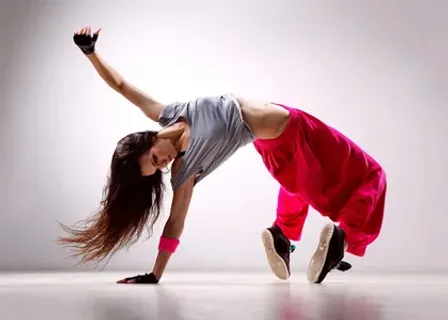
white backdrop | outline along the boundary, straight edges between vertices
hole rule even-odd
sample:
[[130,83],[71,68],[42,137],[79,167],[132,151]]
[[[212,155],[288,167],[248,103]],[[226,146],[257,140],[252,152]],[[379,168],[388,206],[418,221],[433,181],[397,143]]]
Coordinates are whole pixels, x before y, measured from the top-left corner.
[[[73,31],[86,25],[104,28],[96,47],[104,58],[130,81],[163,102],[189,100],[200,96],[232,92],[247,97],[271,100],[304,109],[344,132],[378,160],[388,173],[389,190],[382,234],[363,259],[346,256],[361,271],[447,271],[448,253],[445,247],[448,223],[446,206],[447,154],[447,61],[446,22],[447,5],[434,1],[235,1],[69,1],[5,0],[0,5],[1,134],[0,199],[0,270],[75,269],[73,261],[65,260],[68,252],[56,246],[55,240],[61,233],[56,220],[71,224],[97,209],[112,152],[118,139],[132,131],[159,128],[137,109],[104,84],[72,40]],[[253,147],[249,144],[196,188],[179,249],[169,265],[169,270],[247,270],[268,271],[259,232],[274,220],[278,185],[270,177]],[[157,223],[153,240],[141,242],[112,259],[106,269],[135,269],[146,271],[151,269],[164,219]],[[301,242],[292,257],[292,270],[304,270],[317,243],[318,233],[326,220],[311,210]],[[164,218],[168,216],[170,196],[167,196]]]

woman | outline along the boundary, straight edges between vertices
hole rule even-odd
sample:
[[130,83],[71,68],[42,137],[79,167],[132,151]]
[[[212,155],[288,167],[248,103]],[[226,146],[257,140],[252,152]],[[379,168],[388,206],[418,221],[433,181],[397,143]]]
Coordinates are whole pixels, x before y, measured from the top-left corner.
[[380,165],[354,143],[339,132],[303,111],[278,104],[254,102],[229,94],[217,97],[200,98],[189,102],[164,105],[133,86],[123,78],[99,56],[95,49],[100,30],[92,34],[89,26],[75,32],[74,41],[90,61],[98,73],[107,84],[142,110],[145,115],[163,127],[159,132],[148,131],[133,133],[120,140],[112,157],[109,180],[105,188],[100,210],[88,219],[85,228],[64,228],[71,235],[59,239],[59,243],[73,247],[82,262],[98,261],[137,241],[147,223],[151,231],[158,217],[163,194],[162,170],[172,163],[171,183],[174,192],[170,214],[160,238],[158,254],[151,273],[124,279],[118,283],[158,283],[171,256],[179,244],[194,186],[212,172],[241,147],[252,142],[270,173],[281,185],[278,197],[277,217],[273,225],[262,231],[262,238],[270,268],[279,279],[287,279],[290,275],[289,257],[291,245],[290,240],[300,240],[303,226],[310,206],[340,225],[327,224],[321,232],[318,248],[311,259],[308,270],[308,281],[315,283],[321,283],[332,269],[347,270],[351,266],[342,261],[345,251],[363,257],[367,246],[377,238],[382,225],[386,188],[386,176]]

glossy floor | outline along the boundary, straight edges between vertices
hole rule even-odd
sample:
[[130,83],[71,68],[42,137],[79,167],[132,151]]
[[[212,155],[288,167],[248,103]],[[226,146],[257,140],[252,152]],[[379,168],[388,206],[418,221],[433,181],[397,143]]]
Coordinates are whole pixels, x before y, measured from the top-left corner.
[[7,320],[35,319],[80,320],[98,319],[111,320],[140,320],[161,319],[166,320],[215,319],[286,319],[304,320],[308,319],[351,320],[424,319],[448,319],[448,277],[417,275],[387,275],[376,276],[335,274],[322,285],[312,285],[307,283],[304,274],[296,274],[288,281],[277,281],[269,274],[167,274],[160,285],[116,285],[114,281],[125,276],[133,275],[133,273],[103,273],[97,274],[76,273],[34,274],[0,274],[0,318]]

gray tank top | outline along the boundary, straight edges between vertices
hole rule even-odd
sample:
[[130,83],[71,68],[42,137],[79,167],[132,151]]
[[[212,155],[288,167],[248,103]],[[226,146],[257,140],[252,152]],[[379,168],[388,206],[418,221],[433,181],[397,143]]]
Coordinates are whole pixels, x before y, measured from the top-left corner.
[[234,95],[230,94],[214,97],[202,97],[195,100],[184,103],[177,102],[166,105],[160,113],[158,121],[160,125],[164,127],[169,126],[177,122],[180,118],[184,118],[190,126],[190,139],[184,155],[179,169],[175,176],[171,178],[171,184],[174,191],[191,176],[198,175],[195,181],[195,184],[204,178],[217,168],[240,148],[253,141],[255,137],[248,126],[243,120],[240,107]]

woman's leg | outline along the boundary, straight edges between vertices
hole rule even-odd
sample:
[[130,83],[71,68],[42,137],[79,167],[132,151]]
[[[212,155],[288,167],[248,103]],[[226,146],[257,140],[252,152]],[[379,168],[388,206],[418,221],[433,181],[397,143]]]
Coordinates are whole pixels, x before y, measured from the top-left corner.
[[[304,223],[308,213],[309,205],[299,196],[301,189],[301,181],[300,177],[312,175],[308,172],[304,172],[310,165],[306,156],[296,156],[297,152],[300,152],[304,137],[302,125],[303,121],[303,116],[300,110],[282,106],[289,111],[290,116],[287,124],[283,132],[277,138],[264,140],[260,139],[254,141],[254,145],[257,151],[261,156],[267,169],[275,180],[282,186],[279,191],[278,197],[277,216],[273,226],[263,230],[262,237],[266,252],[269,264],[276,276],[282,279],[287,279],[290,275],[290,264],[289,259],[291,247],[290,240],[299,240],[301,236]],[[310,167],[314,167],[313,163]]]
[[347,252],[360,257],[364,256],[366,251],[367,246],[374,242],[379,235],[382,225],[384,213],[387,184],[384,172],[377,172],[359,188],[355,191],[341,211],[338,218],[341,228],[345,233],[345,240],[348,246]]
[[278,196],[277,216],[273,226],[265,229],[262,234],[262,238],[265,249],[268,262],[274,274],[281,279],[287,279],[290,275],[290,249],[291,245],[290,240],[300,241],[303,228],[309,209],[309,205],[303,201],[300,197],[290,194],[281,186]]
[[352,194],[337,216],[331,218],[341,223],[339,227],[333,224],[327,224],[322,231],[320,236],[318,248],[311,259],[308,270],[308,278],[310,282],[318,283],[322,282],[330,271],[335,268],[338,268],[344,257],[345,251],[361,257],[365,254],[367,246],[373,242],[379,235],[383,221],[387,184],[385,174],[383,170],[379,170],[372,173]]
[[285,236],[289,239],[294,241],[298,241],[300,240],[304,224],[308,214],[309,206],[300,196],[293,194],[288,193],[283,187],[281,187],[278,194],[277,215],[276,220],[274,224],[279,226]]

